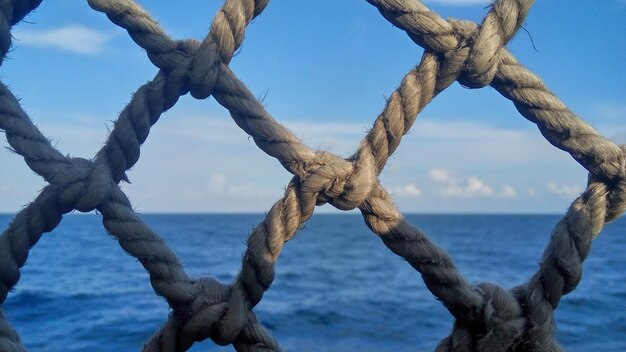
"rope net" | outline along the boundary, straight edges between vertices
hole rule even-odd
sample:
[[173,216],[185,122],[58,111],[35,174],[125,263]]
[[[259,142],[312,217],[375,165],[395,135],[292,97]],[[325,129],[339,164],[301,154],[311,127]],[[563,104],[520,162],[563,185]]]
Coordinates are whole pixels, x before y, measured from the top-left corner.
[[[27,165],[48,183],[35,200],[18,213],[0,238],[0,304],[18,281],[29,252],[43,234],[52,231],[69,211],[100,212],[105,229],[148,271],[153,289],[167,301],[172,311],[164,325],[144,344],[144,351],[186,351],[196,342],[210,338],[219,345],[232,344],[237,351],[280,351],[278,343],[257,319],[253,310],[274,281],[274,266],[284,245],[312,215],[316,206],[328,203],[341,210],[359,209],[367,225],[391,251],[405,259],[422,277],[427,287],[456,319],[450,335],[441,341],[435,351],[560,351],[553,334],[553,314],[562,296],[574,290],[582,278],[582,263],[589,253],[591,243],[607,222],[614,220],[626,210],[626,150],[599,135],[551,93],[541,79],[519,63],[505,47],[524,22],[532,4],[531,0],[496,0],[481,24],[453,19],[445,20],[416,0],[367,0],[391,23],[402,30],[425,51],[418,65],[406,74],[354,154],[345,159],[327,152],[312,150],[275,120],[227,66],[243,40],[246,26],[264,10],[269,0],[227,0],[217,13],[204,40],[172,40],[142,8],[130,0],[89,0],[89,5],[126,30],[135,43],[144,49],[159,71],[151,81],[139,87],[118,118],[104,146],[92,159],[64,156],[36,128],[9,89],[0,83],[0,125],[11,147],[24,158]],[[424,106],[455,81],[471,88],[491,87],[510,100],[524,117],[535,124],[550,143],[567,152],[589,172],[587,188],[573,203],[554,229],[534,276],[509,291],[491,283],[469,284],[455,267],[452,258],[417,228],[406,222],[377,178]],[[293,175],[283,195],[249,236],[240,272],[231,284],[221,283],[211,277],[189,278],[174,252],[135,213],[118,183],[128,180],[125,172],[138,161],[141,147],[158,118],[187,93],[200,100],[213,96],[264,152],[275,158]],[[42,0],[0,0],[0,46],[2,61],[11,47],[10,29],[40,4]],[[0,310],[0,352],[25,351],[18,335]]]

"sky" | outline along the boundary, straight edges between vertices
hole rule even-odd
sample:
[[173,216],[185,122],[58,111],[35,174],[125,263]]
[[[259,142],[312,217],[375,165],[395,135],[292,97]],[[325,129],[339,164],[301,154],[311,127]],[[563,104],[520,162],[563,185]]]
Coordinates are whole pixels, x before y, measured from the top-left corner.
[[[261,16],[248,26],[245,42],[229,66],[262,102],[270,113],[314,149],[330,151],[345,157],[351,155],[406,73],[418,64],[423,51],[401,31],[390,24],[365,0],[322,0],[310,1],[272,0]],[[587,172],[568,155],[547,143],[534,125],[516,111],[512,103],[489,87],[473,91],[455,84],[435,98],[419,117],[380,177],[382,185],[389,190],[401,211],[428,213],[563,213],[586,185]],[[92,158],[104,142],[113,122],[139,86],[154,77],[157,70],[126,33],[82,1],[46,1],[13,30],[14,46],[0,69],[0,80],[9,86],[33,121],[63,154]],[[160,118],[143,147],[140,160],[128,174],[132,184],[121,184],[138,212],[265,212],[280,198],[291,177],[276,160],[264,154],[212,98],[200,102],[188,95]],[[547,0],[535,2],[524,26],[507,48],[536,74],[575,112],[615,143],[626,143],[626,0],[591,1]],[[179,2],[147,1],[141,3],[169,34],[176,39],[203,38],[221,1],[188,0]],[[0,151],[0,212],[12,214],[31,201],[46,184],[16,155],[6,150]],[[481,21],[489,2],[475,0],[431,0],[423,3],[442,16]],[[333,212],[332,206],[324,206],[318,211]]]

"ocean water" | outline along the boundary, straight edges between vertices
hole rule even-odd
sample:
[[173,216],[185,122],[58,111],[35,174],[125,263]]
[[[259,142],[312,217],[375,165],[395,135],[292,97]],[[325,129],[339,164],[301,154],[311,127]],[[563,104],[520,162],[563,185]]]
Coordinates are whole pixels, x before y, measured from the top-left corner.
[[[255,310],[259,318],[273,333],[285,351],[431,351],[449,332],[453,323],[450,315],[425,287],[419,275],[404,261],[390,252],[367,228],[359,215],[324,215],[316,214],[296,237],[285,245],[278,262],[275,282]],[[97,215],[68,215],[54,232],[45,235],[32,250],[20,281],[3,306],[6,316],[16,328],[29,351],[139,351],[143,343],[166,319],[169,311],[164,301],[153,293],[146,273],[136,259],[128,256],[104,230]],[[557,216],[512,215],[409,215],[409,219],[452,255],[464,275],[472,282],[494,282],[508,288],[524,281],[534,272]],[[626,221],[622,220],[606,226],[601,236],[595,240],[589,258],[585,261],[583,281],[576,290],[563,299],[556,313],[558,342],[568,351],[626,351]],[[191,276],[211,276],[229,283],[239,270],[247,234],[264,216],[258,215],[147,215],[142,218],[174,248]],[[233,348],[216,346],[210,340],[195,344],[191,351],[229,351]],[[4,229],[12,217],[0,214],[0,224]]]

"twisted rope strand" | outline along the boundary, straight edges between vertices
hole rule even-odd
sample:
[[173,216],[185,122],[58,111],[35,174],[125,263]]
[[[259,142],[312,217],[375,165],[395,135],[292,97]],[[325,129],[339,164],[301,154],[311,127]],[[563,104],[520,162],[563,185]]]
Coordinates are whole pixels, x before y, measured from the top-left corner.
[[[441,65],[436,55],[426,52],[419,66],[407,74],[399,87],[390,97],[384,111],[377,119],[372,129],[364,139],[359,149],[352,158],[357,159],[367,151],[374,156],[377,168],[376,175],[381,172],[388,158],[396,149],[403,135],[407,133],[417,116],[434,95],[445,88],[452,81],[444,74],[439,74],[438,67],[449,68]],[[282,128],[268,115],[257,114],[256,111],[264,111],[259,103],[250,92],[223,94],[233,100],[221,100],[220,79],[218,79],[215,95],[219,102],[228,108],[237,124],[255,139],[260,148],[270,155],[278,158],[282,164],[292,165],[293,159],[288,157],[284,159],[268,150],[267,145],[273,146],[272,141],[282,141],[288,146],[287,138],[271,133]],[[472,290],[458,273],[451,260],[441,258],[448,255],[439,249],[431,249],[426,252],[418,255],[423,262],[431,262],[438,266],[442,263],[446,263],[448,269],[442,274],[434,270],[422,270],[434,294],[445,302],[451,311],[460,316],[476,311],[480,305],[472,303],[477,299],[466,300],[466,298],[473,295]],[[263,121],[268,127],[254,130],[252,123]],[[293,172],[305,182],[311,177]],[[441,275],[454,277],[450,280],[441,280]],[[337,183],[336,179],[329,177],[327,182]],[[323,189],[323,187],[310,187],[311,191]],[[239,102],[234,98],[239,98],[245,102]],[[420,239],[412,244],[425,241]],[[336,197],[331,203],[335,206]],[[281,237],[266,234],[275,238]],[[454,289],[446,290],[453,285]],[[360,199],[365,199],[367,193]],[[365,202],[372,201],[367,198]],[[399,247],[396,251],[402,251]]]
[[[48,191],[43,190],[36,200],[17,214],[10,226],[0,236],[0,305],[4,302],[10,289],[16,284],[20,277],[20,269],[27,259],[30,248],[35,245],[43,233],[50,231],[59,223],[61,217],[50,204],[55,202]],[[38,167],[41,161],[46,160],[56,166],[63,164],[64,159],[34,127],[21,108],[17,100],[4,84],[0,83],[0,129],[4,130],[10,144],[15,151],[23,155],[27,164],[43,173],[42,168]],[[11,47],[12,39],[10,29],[40,4],[42,0],[36,1],[1,0],[0,5],[0,66]],[[0,350],[10,352],[22,352],[24,349],[17,333],[9,323],[0,308]],[[24,149],[37,150],[38,153],[27,153]],[[21,148],[28,144],[30,148]]]
[[[181,46],[166,34],[150,16],[147,12],[130,0],[88,0],[89,5],[96,10],[105,13],[112,22],[126,30],[134,41],[147,52],[148,56],[154,65],[162,69],[169,70],[181,61],[176,58],[180,52]],[[220,54],[221,62],[227,65],[236,51],[243,43],[245,27],[266,8],[269,0],[227,0],[217,13],[211,25],[210,30],[204,41],[216,43]]]
[[[117,0],[113,2],[102,0],[89,0],[90,5],[96,10],[104,12],[116,24],[127,30],[135,42],[146,50],[154,65],[163,70],[170,70],[187,57],[182,54],[194,53],[197,60],[203,46],[209,46],[205,43],[217,43],[221,57],[221,62],[217,63],[218,67],[215,71],[214,87],[210,87],[212,94],[219,103],[229,109],[234,120],[244,131],[253,136],[256,144],[268,154],[279,159],[288,171],[304,176],[303,165],[314,158],[314,152],[303,144],[288,130],[274,120],[243,83],[241,83],[227,65],[236,49],[240,46],[243,39],[243,28],[264,9],[268,1],[240,1],[229,0],[217,14],[211,26],[211,30],[202,43],[194,40],[184,42],[185,51],[177,50],[184,45],[179,45],[166,34],[148,14],[129,0]],[[146,28],[155,28],[154,32],[146,34]],[[119,10],[122,6],[124,11]]]
[[[64,157],[54,149],[29,120],[11,93],[2,85],[2,110],[5,114],[1,120],[0,127],[6,130],[8,139],[17,152],[21,153],[34,170],[45,176],[48,181],[63,184],[63,186],[79,183],[78,187],[73,187],[70,191],[84,191],[88,200],[80,199],[72,205],[62,205],[63,212],[67,212],[75,208],[85,211],[93,210],[99,203],[102,212],[107,214],[105,226],[117,236],[123,248],[137,257],[151,275],[151,282],[158,293],[163,295],[173,307],[182,307],[179,312],[184,310],[191,299],[190,283],[174,254],[163,245],[162,241],[135,217],[129,204],[117,186],[113,187],[122,194],[113,193],[116,202],[100,204],[108,192],[99,192],[79,184],[89,183],[90,178],[98,178],[99,183],[107,183],[107,175],[116,183],[127,177],[123,173],[139,159],[139,147],[146,139],[150,128],[158,119],[161,113],[174,105],[180,95],[188,91],[183,70],[177,66],[167,72],[160,71],[155,80],[141,87],[121,115],[106,144],[96,156],[96,160],[92,163],[83,159],[74,161]],[[24,264],[26,256],[20,253],[6,257],[8,261],[13,257],[24,258],[14,260],[18,265],[3,265],[9,274],[4,273],[2,278],[7,290],[16,283],[19,276],[19,267]],[[248,327],[248,334],[247,343],[255,344],[255,338],[263,338],[273,340]],[[93,166],[90,177],[85,175],[85,170],[79,168],[78,172],[72,172],[76,166]],[[53,155],[45,160],[40,170],[36,168],[42,163],[39,159],[47,154]],[[60,194],[61,201],[71,202],[72,197]],[[13,340],[17,335],[9,331],[6,335]],[[57,164],[65,165],[65,170],[58,170]],[[255,6],[252,11],[260,11],[263,7]],[[152,39],[158,39],[158,35],[153,35]],[[13,237],[3,236],[5,240]],[[257,321],[253,316],[250,321]],[[96,169],[101,171],[94,175]],[[155,25],[151,29],[158,30]],[[247,346],[245,342],[239,344]]]
[[[417,0],[409,3],[390,0],[367,0],[370,4],[374,5],[387,20],[407,33],[414,42],[424,48],[448,56],[460,56],[455,59],[471,62],[466,70],[461,72],[461,82],[468,87],[479,87],[489,84],[514,103],[519,112],[527,119],[535,123],[549,142],[558,148],[567,152],[586,169],[594,174],[611,181],[622,178],[626,171],[626,159],[619,146],[601,136],[589,125],[568,109],[554,94],[550,92],[541,79],[517,62],[504,46],[521,25],[534,1],[524,0],[496,1],[482,25],[470,24],[444,20],[429,10]],[[499,59],[481,60],[482,56],[463,58],[468,44],[475,53],[484,51],[496,54]],[[471,80],[477,76],[489,78],[477,85]],[[490,64],[489,75],[482,76],[478,73]],[[481,62],[483,69],[476,71],[472,64]],[[502,27],[502,32],[492,32],[495,27]],[[487,42],[489,36],[493,42]]]
[[[355,155],[355,160],[369,146],[368,151],[374,154],[378,168],[377,173],[381,171],[388,158],[396,149],[402,136],[408,132],[418,113],[432,98],[437,92],[435,88],[443,89],[445,84],[438,84],[435,80],[446,81],[446,77],[437,75],[438,60],[436,56],[426,53],[417,69],[411,71],[403,80],[400,87],[391,96],[384,111],[375,122],[373,128],[361,144],[361,148]],[[441,258],[448,258],[446,253],[436,248],[436,254],[428,253],[431,257],[421,254],[421,260],[426,262],[430,261],[438,265],[442,262],[448,263],[450,272],[442,274],[451,277],[457,277],[453,280],[442,280],[434,270],[425,273],[431,286],[442,285],[455,285],[457,290],[451,294],[445,296],[435,293],[439,298],[450,302],[449,306],[471,306],[466,310],[475,310],[477,305],[471,304],[472,300],[466,300],[466,296],[472,296],[471,290],[457,272],[450,260]],[[251,113],[233,115],[234,119],[239,116],[254,115]],[[253,130],[245,130],[249,133],[256,132]],[[459,292],[465,292],[465,294],[456,294]],[[368,198],[367,202],[372,202]]]
[[134,212],[128,199],[119,187],[115,186],[110,198],[97,208],[103,217],[103,223],[108,232],[114,236],[119,242],[121,247],[129,254],[138,259],[150,275],[151,284],[157,293],[165,298],[170,306],[181,306],[190,302],[193,298],[193,284],[184,271],[177,257],[158,235],[142,222]]
[[[459,49],[466,39],[455,22],[446,20],[430,10],[418,0],[410,1],[384,0],[365,0],[376,7],[383,17],[394,25],[406,32],[409,37],[417,44],[427,50],[442,54]],[[485,17],[481,26],[481,31],[477,36],[478,48],[483,49],[485,45],[491,46],[484,53],[474,52],[478,60],[496,55],[497,51],[503,48],[521,27],[532,5],[535,0],[498,0],[492,4],[489,12]]]
[[12,39],[10,33],[11,28],[16,24],[20,22],[23,18],[40,5],[43,0],[0,0],[0,63],[1,66],[12,44]]
[[543,136],[554,146],[569,153],[572,157],[591,173],[609,182],[615,182],[623,178],[626,174],[626,158],[621,148],[611,141],[600,135],[588,124],[582,120],[565,106],[545,85],[542,80],[520,64],[510,54],[506,53],[502,56],[500,68],[491,85],[506,98],[512,101],[519,112],[527,119],[536,124]]
[[[218,101],[231,110],[231,114],[240,127],[253,136],[258,145],[265,151],[272,156],[278,157],[282,164],[289,170],[293,160],[282,158],[267,147],[267,145],[278,144],[283,144],[287,145],[290,143],[278,133],[271,133],[278,130],[283,127],[278,125],[262,108],[250,93],[245,90],[245,86],[241,85],[243,88],[242,93],[236,94],[231,93],[225,96],[232,98],[232,100],[226,101],[227,100]],[[252,127],[247,123],[241,123],[242,117],[248,121],[263,121],[268,127],[261,129]],[[377,126],[385,126],[382,118],[375,126],[376,133],[369,135],[381,136],[380,131],[385,129]],[[380,170],[384,164],[389,153],[379,153],[385,157],[377,157],[377,165],[381,165]],[[445,88],[445,83],[450,84],[454,79],[446,78],[442,78],[441,82],[446,82],[438,84],[442,89]],[[506,42],[513,34],[513,30],[505,31],[503,36],[508,37],[501,42]],[[261,285],[256,288],[257,292],[257,296],[261,296],[263,291],[268,288]],[[377,145],[379,150],[385,147],[384,143],[369,142],[370,144]],[[396,130],[395,133],[387,133],[391,136],[390,140],[395,140],[394,135],[403,135]],[[454,74],[453,65],[448,65],[447,70]],[[520,19],[513,28],[516,30],[520,26],[522,21]],[[430,282],[434,283],[441,282],[446,282],[446,280],[435,279]],[[390,151],[396,150],[397,144],[391,146]],[[463,295],[450,295],[453,297],[463,297]],[[232,106],[237,106],[239,111],[232,108]],[[248,112],[241,112],[247,107]],[[214,93],[219,97],[220,91]],[[461,278],[458,282],[465,282]],[[295,144],[300,143],[295,139]],[[489,13],[497,13],[497,10]],[[468,51],[467,56],[472,55]],[[244,267],[242,274],[246,272]],[[234,87],[238,84],[232,84]],[[384,140],[379,137],[378,140]],[[484,21],[488,22],[489,18]],[[473,310],[476,309],[474,304]],[[239,102],[234,98],[238,98]],[[261,279],[257,281],[263,282]],[[288,134],[289,138],[292,135]]]
[[[293,236],[298,228],[311,216],[318,194],[324,187],[310,185],[307,181],[321,181],[314,178],[315,171],[311,171],[309,164],[309,172],[314,175],[298,175],[306,193],[291,193],[293,182],[288,189],[287,195],[274,206],[264,221],[251,234],[241,273],[233,287],[246,290],[241,296],[246,297],[249,303],[247,309],[256,305],[273,280],[275,260],[284,242]],[[406,133],[416,117],[416,110],[421,110],[435,92],[438,62],[435,55],[425,54],[421,65],[406,76],[400,87],[391,97],[385,109],[364,141],[357,155],[367,154],[362,151],[370,145],[379,157],[378,161],[382,166],[397,146],[402,135]],[[278,140],[282,137],[275,137],[270,131],[280,130],[280,126],[267,113],[257,118],[245,118],[249,116],[255,116],[255,109],[263,111],[260,104],[247,90],[242,93],[222,94],[234,99],[230,101],[218,101],[228,107],[234,105],[241,110],[230,109],[236,122],[255,138],[259,135],[253,124],[246,123],[246,121],[264,121],[269,127],[262,129],[263,133],[254,141]],[[450,260],[443,260],[449,264],[449,271],[442,275],[456,277],[453,281],[443,280],[435,270],[427,271],[425,275],[430,278],[429,282],[432,286],[441,285],[436,282],[443,282],[446,286],[455,285],[457,290],[444,297],[451,302],[451,306],[459,305],[471,311],[476,310],[479,304],[470,304],[477,299],[467,301],[466,297],[476,296],[457,272]],[[305,197],[309,200],[300,204],[307,204],[308,211],[300,213],[296,211],[290,216],[285,216],[284,208],[303,209],[297,205],[298,198]],[[216,98],[222,96],[219,78],[214,94]],[[238,103],[234,98],[244,96],[245,103]],[[440,249],[435,257],[448,257]],[[413,97],[423,95],[423,105]],[[282,159],[281,163],[290,165],[291,159]],[[224,313],[226,317],[237,317],[242,315]],[[432,262],[439,265],[439,260],[426,258]],[[421,89],[421,81],[426,81],[424,90]],[[258,143],[264,151],[266,144]],[[233,301],[232,305],[239,305],[239,301]],[[248,112],[241,111],[248,107]],[[300,219],[296,223],[292,219]],[[455,294],[462,291],[465,294]]]
[[[613,208],[613,211],[621,215],[626,209],[624,202],[624,194],[625,180],[616,186],[614,190],[608,188],[605,183],[591,178],[586,191],[573,202],[567,213],[554,229],[550,242],[546,248],[539,269],[526,284],[512,290],[525,304],[528,315],[528,324],[525,341],[528,351],[540,351],[547,350],[546,346],[554,346],[554,341],[551,335],[553,323],[551,313],[557,307],[561,297],[574,290],[582,278],[582,264],[591,249],[591,242],[597,235],[607,221],[607,209]],[[609,195],[614,193],[620,194],[621,200],[617,203],[611,203]]]
[[[571,113],[543,84],[540,79],[521,67],[507,51],[498,49],[503,53],[497,70],[492,85],[506,97],[513,100],[519,111],[530,120],[536,123],[544,136],[554,145],[569,152],[578,161],[595,175],[611,182],[619,182],[620,186],[615,188],[615,192],[606,191],[607,185],[596,184],[583,195],[585,202],[580,199],[574,202],[568,213],[556,228],[539,270],[522,289],[518,289],[517,296],[524,296],[528,317],[526,336],[525,350],[534,351],[546,351],[558,349],[552,337],[552,311],[558,304],[560,297],[574,289],[581,278],[582,262],[588,253],[591,241],[600,231],[605,222],[624,212],[623,199],[624,154],[619,147],[599,136],[594,130]],[[452,336],[443,341],[438,350],[452,350],[465,349],[490,350],[488,346],[504,346],[506,351],[512,344],[502,345],[502,341],[493,338],[480,341],[478,347],[468,342],[469,338],[467,332],[456,337],[454,330]],[[608,193],[619,201],[609,207],[606,202]],[[596,215],[585,221],[586,217],[578,215],[579,212],[587,213],[592,212]],[[415,26],[410,34],[415,39],[421,28]],[[412,19],[419,18],[419,12],[412,12]],[[478,47],[480,41],[475,41],[473,49]],[[510,334],[515,338],[519,338],[520,333]],[[585,210],[588,201],[592,210]],[[387,8],[379,7],[380,12],[385,12]],[[582,219],[572,225],[577,217]],[[611,218],[605,217],[610,212]],[[493,8],[498,7],[498,1]]]
[[[66,169],[69,163],[64,156],[51,146],[49,140],[44,137],[32,123],[19,104],[18,100],[4,84],[0,82],[0,129],[4,131],[13,150],[24,157],[25,161],[30,168],[49,182],[53,182],[53,176],[61,170]],[[41,0],[0,0],[0,66],[12,45],[11,27],[19,22],[29,13],[40,5]]]
[[0,308],[0,350],[10,352],[25,352],[24,348],[21,344],[18,334],[8,322]]
[[[25,263],[28,257],[29,251],[39,240],[43,233],[52,231],[59,223],[62,217],[62,212],[58,203],[58,193],[54,186],[47,186],[33,202],[17,214],[9,226],[0,237],[0,305],[4,302],[10,289],[20,280],[20,269]],[[1,351],[12,352],[23,351],[18,334],[10,325],[0,310],[0,343]]]
[[[314,152],[276,121],[227,66],[243,40],[245,27],[266,8],[268,0],[227,0],[218,12],[204,41],[170,39],[144,9],[129,0],[88,0],[91,7],[106,14],[112,22],[125,29],[160,71],[153,80],[140,87],[119,117],[104,147],[90,160],[66,157],[56,151],[28,118],[11,92],[0,83],[0,125],[13,149],[25,158],[26,163],[49,183],[33,203],[19,213],[0,239],[0,304],[17,281],[29,251],[43,233],[53,230],[65,212],[100,210],[105,228],[119,241],[121,247],[136,258],[149,273],[152,286],[174,310],[163,327],[143,346],[145,351],[187,351],[195,342],[210,338],[219,344],[232,344],[237,351],[280,351],[279,345],[252,312],[274,280],[276,262],[285,242],[311,217],[316,205],[328,202],[341,210],[359,208],[369,228],[381,237],[385,245],[420,272],[427,287],[457,319],[450,336],[441,341],[436,351],[560,351],[552,333],[552,314],[562,296],[572,291],[581,280],[582,264],[589,252],[591,242],[606,223],[626,211],[625,148],[612,145],[567,109],[534,74],[522,67],[504,47],[521,26],[533,2],[529,0],[496,0],[480,26],[466,21],[444,20],[417,1],[369,0],[389,21],[405,30],[415,42],[427,49],[419,65],[405,76],[353,156],[345,159],[326,152]],[[421,111],[435,96],[456,81],[475,89],[490,84],[513,102],[525,117],[535,123],[552,144],[568,152],[591,172],[587,191],[577,198],[553,233],[537,272],[524,284],[509,292],[493,284],[469,285],[446,252],[431,242],[425,234],[405,221],[377,179],[391,154],[395,151]],[[211,278],[189,279],[175,254],[135,213],[117,183],[126,179],[125,172],[139,160],[140,146],[146,139],[153,124],[187,92],[199,100],[212,96],[230,112],[233,119],[265,153],[275,158],[294,176],[282,197],[249,236],[241,271],[230,286]],[[41,1],[0,1],[0,48],[4,56],[10,46],[10,28]],[[0,350],[23,351],[18,335],[0,312]]]
[[390,196],[385,189],[378,185],[371,195],[359,208],[368,227],[382,239],[385,244],[391,251],[407,260],[409,264],[422,274],[425,284],[429,289],[458,320],[472,321],[476,315],[481,315],[483,299],[477,290],[470,285],[466,281],[458,271],[449,255],[430,240],[423,232],[406,222],[393,203]]
[[[242,28],[266,6],[261,2],[253,7],[243,5],[238,8],[234,2],[227,2],[217,16],[211,28],[212,29],[205,42],[218,42],[221,49],[222,54],[226,52],[229,57],[232,55],[236,47],[240,45],[243,38]],[[143,40],[147,37],[158,36],[161,43],[174,43],[160,30],[154,35],[143,36],[135,34],[141,26],[131,20],[140,19],[156,28],[155,22],[150,19],[149,16],[136,7],[127,7],[124,18],[129,20],[115,20],[115,22],[127,29],[136,42],[147,50],[152,61],[158,66],[164,63],[170,64],[174,60],[159,60],[167,55],[166,50],[156,51],[155,48],[148,46],[151,44],[150,40]],[[220,343],[228,343],[233,341],[244,327],[248,326],[247,335],[255,334],[257,338],[248,336],[248,342],[253,342],[257,339],[265,340],[263,344],[271,346],[275,349],[278,349],[275,341],[265,333],[261,332],[259,328],[253,329],[250,324],[246,324],[241,321],[241,314],[227,314],[226,317],[234,316],[239,321],[234,325],[227,322],[222,322],[219,336],[212,337]],[[166,331],[157,334],[146,346],[146,350],[164,350],[171,347],[172,342],[176,345],[176,350],[184,350],[188,348],[194,340],[198,340],[206,338],[208,336],[197,336],[197,333]],[[235,16],[238,11],[243,11],[249,14],[244,22],[232,20],[242,17]],[[241,286],[235,283],[233,286],[233,292],[230,294],[231,300],[238,296],[238,290],[235,289]],[[169,322],[164,328],[174,330],[182,324]],[[183,319],[183,325],[189,330],[190,325],[196,328],[203,326],[184,321],[188,317]],[[188,47],[191,51],[198,52],[198,42],[189,42],[188,40],[187,45],[194,44],[194,47]],[[238,349],[242,349],[251,348],[249,343],[238,342]],[[230,18],[229,23],[239,23],[239,26],[235,24],[228,28],[224,29],[225,18]],[[98,9],[107,12],[110,18],[114,16],[109,8],[100,8]],[[161,69],[177,69],[170,66],[162,66]],[[205,323],[204,326],[208,326],[214,325],[212,323]],[[222,57],[223,62],[231,59]],[[180,338],[170,338],[178,335],[183,336]],[[221,32],[221,36],[214,34],[216,32]],[[175,319],[180,319],[180,314],[177,315]],[[204,88],[207,92],[211,90],[210,88]],[[248,318],[249,321],[257,319],[254,318]],[[229,30],[233,36],[228,36]],[[138,12],[133,16],[132,11]],[[182,340],[186,334],[188,337]],[[172,307],[177,311],[176,306]],[[170,49],[174,45],[169,45]],[[226,39],[222,39],[225,35]],[[227,67],[223,63],[222,66]],[[237,302],[241,302],[240,298]],[[257,323],[251,325],[259,325]],[[242,338],[246,338],[245,334]]]
[[0,129],[5,132],[6,138],[13,150],[24,158],[25,162],[33,171],[41,176],[49,183],[55,183],[55,177],[66,171],[71,164],[69,160],[51,145],[49,140],[43,136],[30,120],[19,104],[18,100],[4,84],[0,83]]

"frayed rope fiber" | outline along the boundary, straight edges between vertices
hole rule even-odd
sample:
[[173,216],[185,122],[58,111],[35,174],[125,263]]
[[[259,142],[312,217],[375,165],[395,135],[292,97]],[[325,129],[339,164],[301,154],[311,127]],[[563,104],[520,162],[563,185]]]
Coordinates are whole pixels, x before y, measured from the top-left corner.
[[[427,287],[456,319],[450,335],[441,341],[435,351],[561,351],[554,338],[553,314],[562,296],[574,290],[582,278],[582,264],[604,224],[621,216],[626,209],[626,148],[603,138],[565,106],[537,76],[520,64],[504,47],[523,24],[533,0],[496,0],[481,24],[453,19],[444,20],[417,0],[368,0],[390,23],[406,32],[415,43],[426,49],[418,65],[406,74],[354,154],[346,159],[327,152],[312,150],[277,122],[227,66],[244,39],[245,27],[265,9],[269,0],[227,0],[217,13],[204,40],[172,40],[142,8],[130,0],[89,0],[89,5],[126,31],[159,70],[153,79],[139,88],[119,116],[103,148],[91,159],[65,156],[36,128],[9,89],[0,82],[0,125],[12,149],[23,157],[27,165],[48,183],[35,200],[17,214],[0,239],[0,304],[17,282],[30,250],[44,233],[52,231],[69,211],[100,212],[105,229],[116,238],[123,250],[135,257],[148,272],[155,292],[166,300],[172,310],[164,325],[144,344],[144,351],[161,352],[186,351],[196,342],[210,338],[219,345],[232,344],[237,351],[281,351],[277,342],[258,320],[253,311],[273,282],[276,262],[285,242],[312,216],[316,206],[327,202],[341,210],[359,209],[367,225],[391,251],[402,257],[420,273]],[[423,232],[406,222],[377,178],[427,103],[456,81],[470,88],[492,87],[513,103],[521,114],[536,125],[549,142],[568,153],[590,172],[586,190],[573,202],[563,219],[556,226],[535,273],[528,281],[508,291],[492,283],[469,284],[455,267],[452,258]],[[213,97],[229,111],[235,123],[255,140],[256,145],[294,175],[284,193],[250,235],[241,270],[232,284],[223,284],[211,277],[190,278],[169,246],[136,215],[118,182],[129,181],[125,173],[139,160],[140,148],[159,117],[187,93],[198,99]],[[11,28],[39,5],[41,0],[0,0],[0,61],[11,47]],[[18,335],[0,310],[0,352],[25,351]]]

